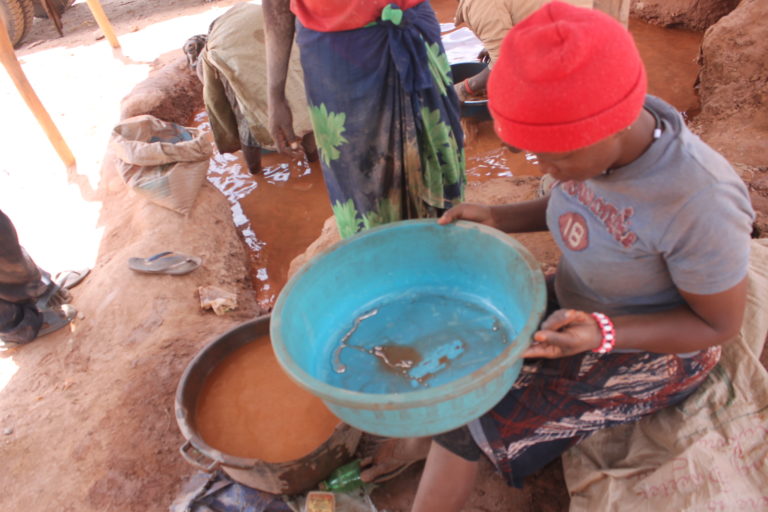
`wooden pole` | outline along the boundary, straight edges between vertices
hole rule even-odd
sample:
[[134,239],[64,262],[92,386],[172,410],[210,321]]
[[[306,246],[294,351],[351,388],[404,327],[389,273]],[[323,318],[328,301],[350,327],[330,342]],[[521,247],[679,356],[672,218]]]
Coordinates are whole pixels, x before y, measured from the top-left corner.
[[110,22],[107,17],[99,0],[86,0],[91,12],[100,28],[114,49],[120,48],[120,45]]
[[26,77],[17,59],[2,15],[0,13],[0,59],[21,95],[45,132],[54,148],[67,168],[75,167],[75,159],[73,155],[50,116],[40,101]]

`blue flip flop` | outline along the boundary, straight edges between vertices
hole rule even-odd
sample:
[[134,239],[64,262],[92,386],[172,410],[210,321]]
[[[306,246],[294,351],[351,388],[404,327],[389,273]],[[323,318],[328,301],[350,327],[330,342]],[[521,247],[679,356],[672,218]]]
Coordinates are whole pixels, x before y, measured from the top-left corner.
[[128,259],[128,264],[131,269],[138,272],[152,274],[158,274],[181,275],[191,272],[200,266],[202,262],[201,258],[171,251],[165,251],[146,258],[133,257]]

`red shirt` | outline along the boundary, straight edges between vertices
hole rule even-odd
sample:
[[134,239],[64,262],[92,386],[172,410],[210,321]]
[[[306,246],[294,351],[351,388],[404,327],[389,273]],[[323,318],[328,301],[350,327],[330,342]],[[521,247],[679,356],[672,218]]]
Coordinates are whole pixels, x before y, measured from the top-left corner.
[[291,0],[291,10],[305,27],[322,32],[328,32],[358,29],[379,18],[382,10],[386,5],[394,3],[404,10],[408,9],[423,2],[425,0]]

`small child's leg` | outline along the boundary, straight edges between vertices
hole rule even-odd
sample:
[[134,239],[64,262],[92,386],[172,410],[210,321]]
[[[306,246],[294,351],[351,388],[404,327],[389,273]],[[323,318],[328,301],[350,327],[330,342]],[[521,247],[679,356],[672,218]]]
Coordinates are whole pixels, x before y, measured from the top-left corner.
[[432,442],[423,473],[417,491],[411,512],[460,512],[468,499],[473,489],[478,472],[479,461],[471,461],[453,453],[436,442]]

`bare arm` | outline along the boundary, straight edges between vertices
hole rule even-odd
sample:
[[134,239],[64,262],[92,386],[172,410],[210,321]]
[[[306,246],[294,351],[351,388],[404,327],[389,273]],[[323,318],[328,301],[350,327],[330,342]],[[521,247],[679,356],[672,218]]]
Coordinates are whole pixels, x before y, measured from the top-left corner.
[[[742,322],[746,301],[746,277],[741,282],[726,291],[709,295],[701,295],[680,291],[687,304],[671,310],[652,314],[619,316],[612,318],[616,331],[616,348],[635,349],[660,353],[681,353],[697,351],[728,341],[737,334]],[[525,357],[562,357],[594,349],[600,344],[601,334],[596,323],[589,313],[575,310],[558,310],[543,322],[540,330],[534,336],[535,343],[525,352]]]
[[485,67],[481,72],[468,79],[469,83],[471,89],[479,93],[485,91],[487,86],[488,79],[490,74],[490,67]]
[[689,306],[667,312],[648,315],[618,317],[618,327],[624,331],[623,340],[617,341],[617,346],[623,348],[634,348],[664,353],[688,352],[698,350],[727,341],[737,334],[742,322],[746,301],[747,282],[745,277],[739,284],[723,292],[709,295],[700,295],[679,291]]
[[[485,91],[487,86],[487,82],[490,74],[490,69],[487,67],[480,72],[465,80],[469,84],[469,89],[475,93],[475,95],[479,95]],[[467,101],[472,99],[463,82],[455,84],[455,89],[460,101]]]
[[267,94],[269,121],[269,130],[276,145],[281,152],[286,153],[298,147],[292,125],[292,114],[285,96],[285,86],[295,28],[295,19],[290,10],[290,0],[263,0],[263,6],[267,72]]
[[450,209],[441,216],[437,223],[446,224],[458,220],[466,220],[487,225],[508,233],[547,231],[546,220],[546,212],[549,196],[535,200],[495,206],[468,203],[463,203]]

